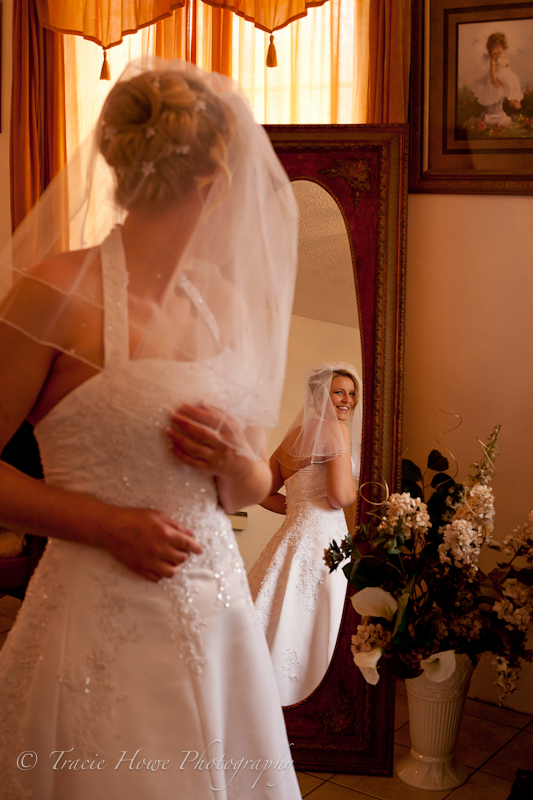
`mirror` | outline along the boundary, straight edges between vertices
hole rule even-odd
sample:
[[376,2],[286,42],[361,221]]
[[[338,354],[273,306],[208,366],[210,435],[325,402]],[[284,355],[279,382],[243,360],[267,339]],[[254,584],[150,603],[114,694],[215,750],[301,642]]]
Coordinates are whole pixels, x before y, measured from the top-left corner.
[[[407,125],[340,125],[336,126],[265,126],[287,173],[294,182],[300,202],[307,194],[313,206],[309,220],[325,219],[326,235],[330,197],[342,215],[349,246],[352,277],[349,297],[354,299],[353,318],[359,320],[363,393],[363,428],[360,484],[367,484],[357,511],[358,522],[364,522],[374,502],[380,500],[384,482],[393,492],[399,486],[401,423],[407,184]],[[380,670],[380,682],[374,687],[367,684],[353,663],[350,646],[359,618],[347,600],[333,657],[321,682],[308,697],[284,710],[292,755],[297,769],[387,775],[392,772],[394,700],[394,681],[385,664]],[[309,293],[309,303],[315,303],[329,283],[327,270],[329,244],[327,240],[312,245],[319,253],[309,280],[316,282]],[[294,376],[289,362],[288,380],[299,380],[301,375]],[[300,305],[296,305],[295,318],[303,316]],[[313,188],[299,185],[299,181],[314,183]],[[330,296],[324,304],[337,303]],[[324,261],[322,272],[316,262]]]
[[[264,557],[250,576],[252,593],[261,608],[282,606],[282,614],[263,614],[270,622],[267,634],[282,703],[290,705],[305,699],[321,682],[333,654],[342,617],[347,584],[340,570],[331,576],[323,560],[323,552],[334,537],[338,541],[348,532],[343,512],[330,507],[326,494],[326,465],[314,465],[290,481],[291,505],[286,516],[256,506],[248,510],[247,532],[239,541],[248,574],[265,546],[272,541]],[[307,180],[292,182],[300,212],[298,273],[289,341],[285,383],[278,426],[270,435],[269,454],[276,450],[303,404],[303,373],[321,363],[345,362],[354,366],[359,376],[362,372],[362,359],[352,258],[346,225],[336,201],[321,185]],[[361,440],[361,396],[354,420],[358,453]],[[308,479],[313,481],[313,502],[308,501]],[[348,520],[353,524],[355,505],[346,509]]]

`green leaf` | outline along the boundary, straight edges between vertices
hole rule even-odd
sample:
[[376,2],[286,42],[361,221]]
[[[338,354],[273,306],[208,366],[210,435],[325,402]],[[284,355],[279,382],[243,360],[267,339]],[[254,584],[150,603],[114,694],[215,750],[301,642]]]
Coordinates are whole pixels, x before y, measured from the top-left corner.
[[492,580],[494,584],[501,585],[509,577],[510,569],[511,569],[508,565],[500,569],[495,568],[488,574],[488,578]]
[[401,487],[402,492],[406,492],[410,494],[414,498],[423,499],[423,493],[421,487],[416,482],[402,478]]
[[453,479],[447,473],[443,472],[437,472],[433,477],[431,483],[431,487],[435,488],[446,483],[450,483],[450,487],[453,482]]
[[419,467],[412,461],[408,459],[402,459],[402,478],[409,481],[418,482],[422,481],[422,473]]
[[353,580],[358,568],[359,562],[360,564],[360,559],[355,559],[350,562],[343,567],[343,571],[348,581],[350,582]]
[[[406,613],[408,604],[410,597],[410,591],[412,590],[407,591],[407,586],[398,601],[398,610],[397,610],[394,628],[392,632],[392,638],[398,632],[402,633],[405,630],[407,623]],[[407,585],[412,587],[413,581],[412,581]]]
[[524,568],[517,570],[511,568],[511,571],[509,575],[510,578],[515,578],[521,583],[527,586],[533,586],[533,568]]
[[428,469],[438,472],[445,471],[449,466],[449,462],[438,450],[434,449],[429,453],[427,464]]
[[499,599],[500,595],[498,593],[494,588],[489,582],[485,582],[479,586],[479,592],[482,597],[487,598],[491,598],[495,600]]

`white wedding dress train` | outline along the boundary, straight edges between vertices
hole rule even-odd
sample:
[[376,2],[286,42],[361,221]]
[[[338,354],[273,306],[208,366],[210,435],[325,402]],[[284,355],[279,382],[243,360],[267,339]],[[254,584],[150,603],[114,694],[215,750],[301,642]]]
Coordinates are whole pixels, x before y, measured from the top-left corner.
[[285,482],[287,498],[287,513],[283,525],[270,541],[248,575],[253,599],[266,635],[282,703],[285,707],[303,700],[317,687],[324,676],[333,654],[341,621],[347,586],[344,574],[340,570],[330,574],[323,559],[324,552],[333,538],[340,542],[348,532],[343,509],[333,509],[327,498],[326,484],[327,468],[326,463],[311,465],[298,471]]

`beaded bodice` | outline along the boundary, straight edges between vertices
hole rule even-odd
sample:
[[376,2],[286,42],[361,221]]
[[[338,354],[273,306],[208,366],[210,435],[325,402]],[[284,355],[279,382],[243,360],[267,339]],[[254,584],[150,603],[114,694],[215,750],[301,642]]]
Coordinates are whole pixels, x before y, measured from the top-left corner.
[[[118,505],[157,508],[168,513],[183,512],[190,505],[216,504],[216,492],[212,478],[181,464],[170,451],[164,429],[169,423],[169,412],[183,403],[207,402],[222,408],[236,405],[229,384],[222,385],[219,377],[221,364],[228,373],[237,368],[228,349],[209,361],[199,362],[182,362],[152,359],[129,360],[127,276],[120,230],[116,228],[100,247],[104,297],[105,363],[102,371],[79,386],[61,400],[35,428],[46,482],[95,496],[103,501]],[[215,360],[217,364],[216,372],[211,368]]]
[[[101,246],[105,325],[105,369],[66,396],[35,428],[46,482],[66,489],[91,495],[111,505],[158,509],[194,532],[204,551],[201,556],[191,556],[172,580],[163,580],[158,586],[172,597],[176,619],[180,620],[179,653],[194,671],[202,670],[202,660],[199,634],[202,622],[195,610],[193,578],[199,571],[219,586],[217,604],[229,606],[231,598],[227,587],[231,572],[245,590],[245,572],[229,520],[218,503],[215,483],[212,476],[184,465],[172,453],[164,430],[169,422],[169,411],[183,403],[207,402],[222,408],[234,407],[238,399],[231,396],[231,382],[220,381],[220,360],[229,371],[235,368],[230,351],[226,350],[216,357],[218,361],[216,372],[210,369],[212,362],[175,362],[163,360],[129,360],[127,305],[127,275],[120,232],[116,229]],[[132,574],[102,551],[98,557],[110,560],[110,576],[120,570],[128,580]],[[53,539],[50,546],[53,551],[80,547]],[[152,585],[142,580],[137,591],[152,592]]]
[[298,471],[285,482],[287,501],[287,513],[291,513],[292,509],[296,506],[308,502],[310,503],[323,501],[327,501],[327,463],[310,465]]

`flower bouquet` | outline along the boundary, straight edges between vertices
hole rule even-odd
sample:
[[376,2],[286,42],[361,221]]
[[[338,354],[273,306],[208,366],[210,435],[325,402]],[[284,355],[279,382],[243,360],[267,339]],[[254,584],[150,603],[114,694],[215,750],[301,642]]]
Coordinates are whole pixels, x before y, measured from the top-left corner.
[[[332,572],[342,564],[348,582],[358,590],[350,600],[362,618],[352,639],[354,660],[367,682],[374,684],[379,680],[378,662],[384,655],[390,657],[395,674],[410,679],[423,673],[437,683],[448,680],[456,668],[455,654],[467,654],[474,665],[483,652],[493,653],[500,699],[516,688],[521,662],[533,660],[533,650],[527,649],[526,640],[533,613],[533,514],[500,544],[493,540],[494,507],[492,490],[489,486],[498,452],[497,439],[500,426],[496,426],[483,448],[481,459],[473,464],[464,484],[457,483],[447,472],[449,461],[436,449],[430,453],[425,474],[411,461],[403,460],[402,494],[391,494],[378,508],[370,523],[360,525],[339,544],[333,541],[323,557]],[[487,575],[478,568],[478,560],[483,544],[499,550],[507,558]]]

